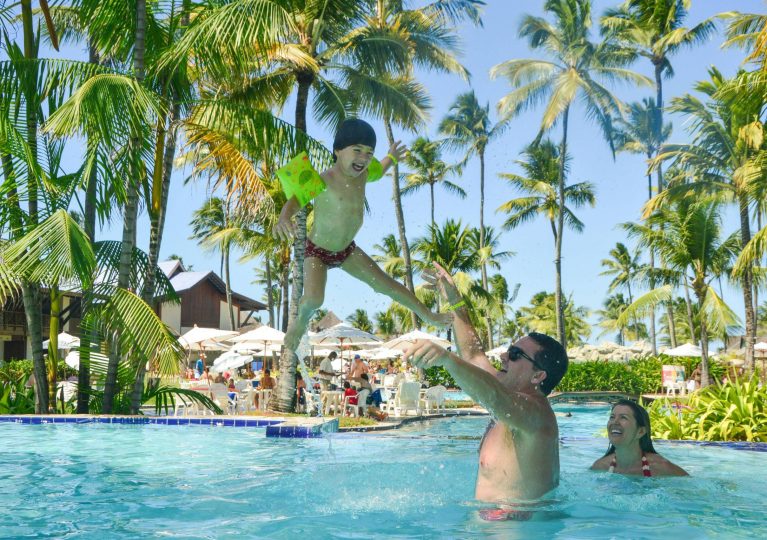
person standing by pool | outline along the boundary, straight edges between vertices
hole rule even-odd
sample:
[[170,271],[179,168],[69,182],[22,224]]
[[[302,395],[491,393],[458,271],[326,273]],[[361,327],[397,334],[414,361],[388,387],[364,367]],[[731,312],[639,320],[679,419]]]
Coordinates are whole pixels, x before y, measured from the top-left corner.
[[[495,419],[488,428],[480,445],[478,474],[475,495],[481,501],[500,503],[512,501],[537,499],[559,484],[559,447],[557,422],[547,397],[566,372],[568,365],[566,351],[557,341],[546,335],[533,333],[518,340],[501,356],[502,368],[494,369],[481,347],[479,338],[469,319],[469,315],[450,274],[435,262],[436,274],[423,276],[438,287],[455,312],[453,326],[460,357],[429,341],[419,340],[405,351],[403,358],[421,367],[444,366],[463,390],[488,409]],[[528,519],[531,515],[521,516],[512,509],[498,508],[482,512],[482,517],[490,520]]]
[[336,375],[331,362],[337,358],[337,354],[335,351],[331,351],[322,361],[319,367],[318,376],[321,388],[321,391],[326,391],[330,389],[332,380]]
[[620,400],[612,407],[607,425],[609,444],[606,454],[592,465],[591,469],[627,475],[660,476],[689,476],[686,471],[657,453],[653,446],[650,431],[650,420],[648,412],[639,404],[630,400]]

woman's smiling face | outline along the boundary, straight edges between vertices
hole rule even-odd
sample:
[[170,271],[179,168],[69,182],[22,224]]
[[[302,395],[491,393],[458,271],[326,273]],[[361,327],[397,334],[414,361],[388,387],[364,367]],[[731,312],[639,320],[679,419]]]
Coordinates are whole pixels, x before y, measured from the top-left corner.
[[639,427],[633,411],[629,406],[623,405],[616,405],[612,410],[607,423],[608,436],[610,443],[616,446],[636,443],[639,444],[639,441],[646,432],[646,427]]

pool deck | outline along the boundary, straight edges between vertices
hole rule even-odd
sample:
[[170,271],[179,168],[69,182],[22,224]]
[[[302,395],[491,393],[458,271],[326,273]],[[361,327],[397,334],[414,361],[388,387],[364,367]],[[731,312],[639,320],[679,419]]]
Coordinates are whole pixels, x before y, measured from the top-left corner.
[[371,432],[398,429],[407,424],[420,421],[459,417],[478,416],[488,416],[489,414],[486,410],[480,407],[473,407],[471,408],[452,409],[444,412],[429,414],[422,414],[413,416],[390,417],[385,421],[379,422],[374,425],[343,427],[339,427],[338,432],[344,433],[353,432]]

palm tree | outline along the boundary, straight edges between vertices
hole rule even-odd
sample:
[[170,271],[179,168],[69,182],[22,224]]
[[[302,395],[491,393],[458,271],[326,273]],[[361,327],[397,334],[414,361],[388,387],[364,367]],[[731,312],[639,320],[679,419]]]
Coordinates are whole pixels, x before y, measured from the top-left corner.
[[[651,126],[655,129],[654,141],[659,142],[663,137],[663,132],[666,128],[663,122],[664,101],[663,96],[663,77],[672,77],[673,73],[670,57],[684,47],[690,47],[703,42],[715,31],[715,24],[709,20],[704,21],[692,28],[683,27],[690,4],[689,0],[626,0],[620,7],[608,9],[600,21],[603,35],[625,47],[633,50],[639,55],[650,60],[653,66],[656,95],[654,102],[656,106],[652,111],[656,117]],[[658,193],[664,189],[662,170],[657,168],[657,187]]]
[[226,297],[229,315],[230,327],[233,331],[236,327],[232,299],[230,273],[230,253],[232,245],[231,238],[220,238],[215,245],[210,245],[210,239],[217,233],[227,230],[233,226],[231,210],[222,198],[212,197],[203,203],[201,207],[193,213],[193,217],[191,222],[192,232],[190,239],[197,240],[198,244],[220,251],[222,256],[224,279],[226,287]]
[[[642,245],[656,249],[670,269],[684,272],[697,299],[700,312],[700,345],[702,350],[701,375],[702,386],[708,385],[708,333],[721,334],[726,327],[737,325],[737,317],[718,295],[710,284],[713,279],[727,271],[738,252],[740,245],[737,231],[726,238],[721,238],[722,227],[719,204],[709,198],[698,201],[684,199],[659,209],[647,218],[645,225],[624,224],[630,235],[636,237]],[[665,286],[648,293],[634,302],[622,315],[621,322],[634,315],[645,306],[661,300],[671,300],[671,286]]]
[[[591,24],[591,0],[547,0],[543,8],[556,19],[553,24],[541,17],[525,16],[519,30],[520,37],[527,38],[531,48],[544,50],[553,60],[521,59],[509,60],[492,68],[491,77],[507,77],[514,90],[499,101],[498,107],[503,117],[509,117],[543,101],[547,101],[540,132],[550,130],[556,122],[561,120],[562,132],[559,154],[562,158],[559,165],[559,207],[565,207],[565,185],[568,127],[570,108],[576,99],[581,99],[589,117],[596,120],[612,149],[612,117],[620,116],[623,108],[622,102],[606,88],[602,81],[626,81],[642,85],[651,85],[650,80],[624,68],[636,55],[610,42],[592,43],[589,39]],[[557,336],[565,347],[564,308],[561,286],[561,259],[555,259],[557,285],[555,294],[559,313]],[[565,213],[558,215],[557,253],[561,255]]]
[[619,288],[626,288],[628,296],[628,303],[633,303],[633,296],[631,290],[631,285],[634,281],[637,273],[640,267],[639,260],[639,252],[632,255],[628,249],[624,244],[619,242],[610,250],[609,254],[611,258],[606,259],[602,259],[600,263],[605,269],[600,275],[607,276],[615,276],[608,287],[608,292],[612,292]]
[[[492,125],[489,116],[489,103],[481,107],[473,90],[459,95],[449,109],[450,113],[443,118],[439,126],[439,132],[447,138],[443,140],[444,147],[451,150],[456,149],[465,151],[461,165],[465,165],[472,156],[477,155],[480,163],[480,209],[479,214],[480,248],[484,247],[484,237],[485,233],[484,218],[485,172],[485,155],[488,145],[503,132],[504,124]],[[481,271],[483,287],[487,289],[487,272],[486,267],[483,263]]]
[[[641,103],[636,102],[629,105],[628,119],[618,119],[615,136],[617,152],[621,151],[643,155],[647,157],[648,161],[655,157],[662,144],[666,142],[671,132],[672,127],[669,123],[661,127],[655,124],[662,120],[662,112],[660,115],[653,98],[644,98]],[[657,354],[655,316],[653,312],[650,317],[650,337],[652,354]],[[648,193],[648,199],[653,198],[652,172],[649,166],[647,171]],[[655,264],[654,253],[650,252],[650,267],[654,268]],[[673,314],[668,313],[671,308],[670,304],[667,304],[667,314],[673,325]],[[658,170],[659,185],[662,184],[660,168]],[[655,283],[651,281],[650,288],[655,289]],[[674,341],[672,331],[672,342]]]
[[[502,133],[505,126],[501,124],[492,125],[489,116],[489,103],[481,107],[473,90],[459,95],[449,109],[450,113],[443,118],[439,126],[439,132],[447,137],[443,140],[444,147],[453,150],[461,150],[465,152],[461,165],[465,166],[469,159],[475,155],[479,158],[480,166],[479,182],[480,186],[479,235],[479,248],[483,248],[485,244],[484,206],[485,202],[485,155],[488,145]],[[482,262],[481,269],[481,275],[483,288],[488,289],[487,269],[486,264]],[[488,345],[492,349],[492,325],[488,323]]]
[[[534,295],[529,306],[522,307],[518,310],[515,322],[527,332],[533,331],[552,335],[557,327],[557,315],[555,295],[544,292],[540,292]],[[567,328],[567,342],[576,345],[582,344],[590,336],[592,329],[591,324],[586,320],[590,311],[584,306],[576,307],[571,298],[566,298],[565,303],[565,311],[568,321]]]
[[[586,204],[595,205],[594,187],[587,181],[566,186],[562,181],[562,171],[567,169],[567,158],[561,158],[560,150],[549,140],[543,140],[538,144],[530,144],[524,152],[526,159],[515,162],[525,171],[525,176],[508,173],[499,174],[517,190],[523,193],[522,197],[510,200],[500,206],[497,210],[509,215],[503,225],[505,230],[511,230],[539,215],[548,219],[554,238],[555,250],[556,298],[561,298],[561,271],[562,227],[566,225],[577,232],[581,232],[585,226],[572,212],[571,207],[578,208]],[[557,309],[557,336],[561,340],[566,338],[564,309]]]
[[362,330],[366,332],[373,332],[373,325],[366,311],[361,308],[357,308],[353,313],[353,314],[347,317],[347,321],[354,327],[358,329]]
[[[673,100],[668,110],[687,115],[692,141],[688,144],[665,145],[657,158],[657,163],[669,160],[680,169],[689,173],[693,180],[672,186],[647,205],[647,213],[667,200],[700,193],[716,193],[737,203],[740,219],[740,241],[742,246],[747,247],[752,238],[749,210],[753,195],[757,193],[763,183],[764,163],[767,158],[767,148],[760,119],[763,107],[763,96],[739,85],[738,78],[728,80],[714,67],[709,69],[710,80],[697,83],[695,89],[706,96],[707,102],[688,94]],[[753,372],[753,346],[755,342],[756,330],[753,296],[753,260],[751,265],[740,265],[738,276],[741,280],[745,311],[746,343],[746,369]]]
[[376,313],[374,317],[376,322],[376,332],[387,340],[389,338],[397,332],[396,322],[391,310]]
[[435,208],[434,190],[436,185],[440,185],[447,191],[457,195],[462,199],[466,197],[466,192],[459,186],[446,179],[452,175],[460,173],[461,168],[455,165],[451,166],[441,159],[441,141],[432,141],[425,137],[419,137],[412,144],[405,161],[412,172],[405,175],[406,185],[402,190],[402,195],[406,196],[416,192],[422,188],[428,185],[430,194],[431,223],[432,227],[436,225],[434,212]]
[[603,303],[603,309],[594,312],[599,316],[600,321],[596,324],[603,329],[598,337],[601,337],[609,332],[617,332],[616,338],[616,342],[621,345],[625,344],[626,339],[633,340],[640,339],[646,336],[647,332],[644,325],[637,322],[620,324],[619,319],[624,310],[632,303],[626,300],[620,292],[615,295],[609,296]]
[[378,263],[384,271],[394,279],[401,280],[405,279],[405,268],[403,254],[400,244],[394,234],[387,234],[382,240],[381,244],[375,244],[372,248],[382,254],[374,254],[370,257]]

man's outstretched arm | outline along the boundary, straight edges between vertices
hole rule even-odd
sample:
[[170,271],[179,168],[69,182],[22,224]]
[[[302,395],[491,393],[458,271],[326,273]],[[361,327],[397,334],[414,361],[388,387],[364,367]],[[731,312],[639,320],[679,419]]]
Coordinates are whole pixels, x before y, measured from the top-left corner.
[[403,358],[423,368],[441,365],[447,369],[461,388],[492,413],[498,421],[525,432],[531,432],[539,429],[544,423],[543,410],[536,399],[528,395],[507,390],[494,374],[498,372],[491,367],[493,373],[452,353],[429,340],[419,340],[405,351]]

